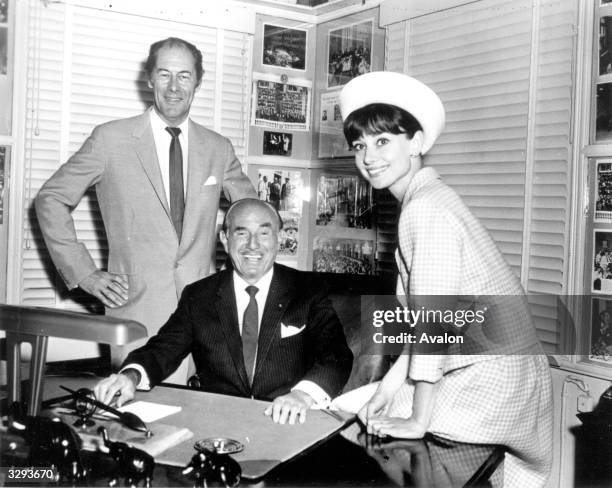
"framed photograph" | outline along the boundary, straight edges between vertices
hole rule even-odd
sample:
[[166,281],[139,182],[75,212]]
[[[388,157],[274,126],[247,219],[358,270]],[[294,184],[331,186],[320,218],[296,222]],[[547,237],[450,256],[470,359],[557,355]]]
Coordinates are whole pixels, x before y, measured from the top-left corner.
[[328,47],[328,88],[342,86],[358,75],[371,71],[371,62],[373,27],[373,20],[368,20],[363,22],[348,25],[329,32]]
[[0,25],[0,75],[7,75],[8,71],[8,28]]
[[283,130],[297,130],[308,131],[310,126],[311,86],[305,79],[303,85],[296,82],[283,83],[266,79],[256,79],[253,83],[253,97],[251,118],[253,125]]
[[604,16],[600,18],[599,47],[599,75],[602,76],[612,74],[612,17],[608,16]]
[[8,148],[5,146],[0,146],[0,226],[4,225],[3,224],[4,204],[4,200],[6,184],[5,179],[8,172]]
[[316,236],[313,241],[313,271],[320,272],[326,272],[348,274],[356,274],[369,275],[373,274],[374,266],[374,245],[372,240],[365,240]]
[[292,148],[292,139],[293,137],[291,133],[264,131],[263,142],[263,155],[270,155],[291,156]]
[[307,34],[306,30],[285,27],[268,24],[263,24],[263,57],[262,61],[263,65],[300,70],[305,70],[306,56]]
[[592,324],[590,338],[590,342],[589,359],[595,362],[608,364],[612,367],[612,300],[597,298],[592,298]]
[[8,23],[8,6],[9,0],[0,0],[0,24],[4,24]]
[[302,204],[305,193],[302,172],[275,168],[259,168],[258,173],[257,191],[259,199],[270,203],[278,210],[284,224],[279,235],[279,256],[297,256],[300,243],[300,231],[302,220]]
[[594,220],[597,222],[612,222],[612,160],[603,160],[596,163],[596,183],[595,206]]
[[332,226],[361,229],[372,229],[372,218],[373,198],[371,186],[356,176],[320,175],[317,184],[317,203],[316,226]]
[[596,141],[600,142],[603,141],[612,140],[612,83],[608,82],[609,83],[598,83],[596,91],[596,119],[595,123],[596,129]]
[[343,124],[340,110],[339,91],[336,90],[321,94],[320,99],[319,134],[319,157],[334,157],[351,156],[351,152],[346,141],[343,130]]
[[600,230],[595,229],[594,232],[594,248],[593,257],[592,280],[592,291],[596,293],[612,294],[612,231]]

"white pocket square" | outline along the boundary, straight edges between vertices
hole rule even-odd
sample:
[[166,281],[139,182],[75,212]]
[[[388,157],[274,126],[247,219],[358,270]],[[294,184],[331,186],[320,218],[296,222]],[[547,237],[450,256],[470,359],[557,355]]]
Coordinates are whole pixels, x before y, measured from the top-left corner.
[[217,181],[214,175],[210,175],[206,181],[205,180],[204,186],[213,185],[217,184]]
[[305,324],[300,327],[296,326],[288,325],[286,325],[281,322],[281,338],[287,338],[296,335],[300,333],[304,330],[306,326]]

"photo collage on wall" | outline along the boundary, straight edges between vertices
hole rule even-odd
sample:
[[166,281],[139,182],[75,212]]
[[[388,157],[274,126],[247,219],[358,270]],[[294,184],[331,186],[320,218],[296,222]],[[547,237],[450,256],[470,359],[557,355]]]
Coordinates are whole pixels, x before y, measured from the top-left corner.
[[[599,160],[594,164],[593,221],[596,226],[593,231],[592,274],[591,272],[592,292],[597,295],[612,295],[612,227],[608,226],[612,223],[612,160]],[[612,365],[612,297],[601,297],[593,296],[591,307],[591,326],[589,345],[589,361]]]
[[299,233],[302,216],[302,206],[304,190],[303,178],[301,171],[289,171],[282,169],[259,169],[258,174],[257,190],[259,199],[268,202],[278,210],[283,222],[283,227],[279,234],[279,256],[297,256],[299,243]]

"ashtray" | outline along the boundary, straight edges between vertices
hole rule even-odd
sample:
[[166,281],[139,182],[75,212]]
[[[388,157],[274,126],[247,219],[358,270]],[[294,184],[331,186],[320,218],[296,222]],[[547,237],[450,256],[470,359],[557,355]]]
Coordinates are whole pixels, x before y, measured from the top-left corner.
[[205,450],[213,451],[219,454],[234,454],[244,450],[244,445],[240,442],[234,439],[217,437],[219,438],[208,438],[197,441],[194,445],[194,447],[197,451],[201,452]]

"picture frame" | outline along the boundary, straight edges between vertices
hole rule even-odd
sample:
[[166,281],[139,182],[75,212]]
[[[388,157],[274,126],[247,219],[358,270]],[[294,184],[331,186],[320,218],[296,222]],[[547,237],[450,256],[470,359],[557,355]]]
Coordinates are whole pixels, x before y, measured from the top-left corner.
[[260,74],[256,79],[254,75],[252,95],[251,121],[252,125],[281,130],[304,131],[310,130],[310,118],[312,98],[311,82],[307,80],[288,79],[283,83],[275,76]]
[[0,146],[0,228],[4,222],[4,207],[5,193],[7,186],[8,169],[10,153],[10,148],[7,146]]
[[602,294],[608,294],[612,295],[612,229],[594,229],[593,239],[592,270],[591,280],[593,293]]
[[293,143],[293,135],[290,133],[282,132],[264,131],[263,138],[263,155],[273,155],[290,157],[292,153]]
[[327,88],[340,87],[358,75],[371,71],[373,43],[373,19],[367,20],[345,25],[329,31],[328,35],[327,78]]
[[304,206],[305,196],[308,191],[305,178],[306,176],[302,170],[277,166],[265,166],[261,165],[255,169],[257,181],[256,186],[258,198],[271,204],[278,212],[283,222],[279,235],[279,247],[277,257],[278,262],[289,265],[297,266],[299,256],[305,254],[307,245],[304,226],[306,222],[304,218]]
[[319,133],[319,138],[318,157],[351,157],[352,153],[349,148],[344,135],[343,127],[343,123],[340,110],[339,89],[320,94]]
[[593,297],[591,309],[591,326],[588,343],[589,344],[588,359],[589,361],[612,368],[612,299]]
[[263,25],[262,48],[262,65],[284,69],[305,71],[306,63],[307,30],[265,23]]
[[313,238],[313,257],[312,270],[316,272],[320,272],[348,274],[373,275],[375,266],[374,257],[374,241],[370,239],[338,238],[318,235]]
[[595,165],[595,182],[594,221],[604,223],[612,223],[612,160],[599,160]]
[[372,229],[373,213],[373,195],[371,186],[356,175],[321,174],[316,181],[317,193],[315,223],[316,227],[340,227],[356,229]]

